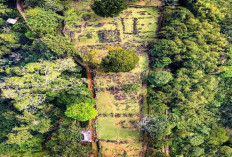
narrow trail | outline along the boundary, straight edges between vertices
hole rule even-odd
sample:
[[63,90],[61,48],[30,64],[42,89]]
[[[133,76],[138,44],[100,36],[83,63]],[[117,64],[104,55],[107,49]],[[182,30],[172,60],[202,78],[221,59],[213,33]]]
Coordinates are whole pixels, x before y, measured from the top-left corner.
[[[93,88],[93,82],[91,70],[88,65],[79,60],[77,57],[74,57],[75,60],[82,66],[86,69],[87,76],[88,82],[88,88],[91,92],[92,93],[91,97],[94,98],[95,98],[95,96]],[[98,155],[97,156],[98,152],[97,145],[95,141],[95,128],[94,130],[93,125],[94,119],[90,119],[92,120],[89,120],[89,128],[92,134],[92,145],[93,153],[94,157],[97,157]]]

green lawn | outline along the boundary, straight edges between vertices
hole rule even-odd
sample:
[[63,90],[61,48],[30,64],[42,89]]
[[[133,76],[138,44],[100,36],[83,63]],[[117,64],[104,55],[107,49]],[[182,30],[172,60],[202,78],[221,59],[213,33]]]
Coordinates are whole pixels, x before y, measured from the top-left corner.
[[118,118],[112,117],[98,117],[97,122],[97,127],[98,137],[99,139],[114,140],[126,140],[135,142],[136,141],[138,142],[139,139],[141,139],[140,132],[134,127],[133,123],[140,118],[136,117],[122,117]]

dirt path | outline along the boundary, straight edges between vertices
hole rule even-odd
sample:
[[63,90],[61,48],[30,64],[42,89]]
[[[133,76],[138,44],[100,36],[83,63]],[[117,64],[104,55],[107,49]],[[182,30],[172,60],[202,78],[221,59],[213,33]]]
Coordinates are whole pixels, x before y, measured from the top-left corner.
[[[91,70],[88,65],[79,60],[77,57],[74,57],[75,60],[86,69],[87,76],[88,82],[88,89],[91,91],[92,95],[91,94],[92,98],[96,98],[95,97],[93,86],[93,82]],[[90,119],[92,120],[89,120],[89,128],[92,134],[92,148],[94,157],[97,157],[98,152],[97,145],[95,139],[96,141],[95,134],[95,129],[93,127],[94,119]]]
[[26,21],[26,17],[24,12],[22,8],[22,4],[21,0],[17,0],[16,3],[17,9],[24,21]]

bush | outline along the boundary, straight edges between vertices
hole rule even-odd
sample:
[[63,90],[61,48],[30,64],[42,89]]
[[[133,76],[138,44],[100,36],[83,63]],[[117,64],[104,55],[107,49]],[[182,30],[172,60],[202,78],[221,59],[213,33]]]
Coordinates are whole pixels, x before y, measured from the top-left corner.
[[103,60],[103,65],[106,71],[109,72],[127,72],[135,68],[135,67],[139,60],[139,58],[134,52],[123,49],[121,50],[115,50],[109,51],[109,53]]
[[148,78],[148,82],[152,84],[153,85],[157,86],[155,87],[160,87],[166,84],[171,80],[173,79],[172,74],[169,72],[165,71],[161,71],[159,72],[152,72]]
[[92,8],[95,13],[100,16],[105,17],[115,17],[119,15],[123,10],[127,8],[127,6],[125,0],[96,0]]

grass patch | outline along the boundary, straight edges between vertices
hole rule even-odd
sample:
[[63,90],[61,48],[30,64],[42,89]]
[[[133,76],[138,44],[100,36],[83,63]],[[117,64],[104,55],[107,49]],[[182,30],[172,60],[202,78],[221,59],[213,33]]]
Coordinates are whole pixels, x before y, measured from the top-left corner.
[[139,131],[137,130],[133,124],[135,122],[139,120],[139,118],[131,117],[122,117],[118,118],[112,117],[98,117],[97,124],[97,131],[98,137],[99,139],[116,140],[120,140],[137,141],[141,139],[141,135]]
[[[98,113],[101,114],[108,114],[112,113],[117,114],[139,114],[139,107],[137,98],[139,96],[132,93],[131,95],[125,94],[125,92],[121,91],[117,94],[114,95],[112,94],[108,91],[103,91],[105,92],[99,92],[97,95],[97,101]],[[123,100],[116,100],[115,97],[118,98],[123,98]]]

